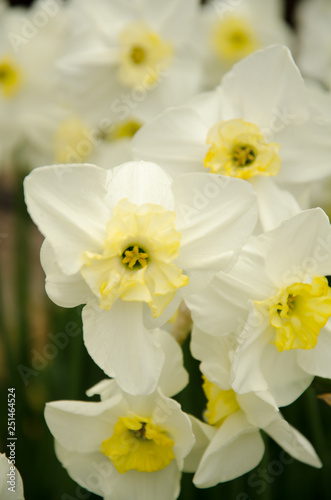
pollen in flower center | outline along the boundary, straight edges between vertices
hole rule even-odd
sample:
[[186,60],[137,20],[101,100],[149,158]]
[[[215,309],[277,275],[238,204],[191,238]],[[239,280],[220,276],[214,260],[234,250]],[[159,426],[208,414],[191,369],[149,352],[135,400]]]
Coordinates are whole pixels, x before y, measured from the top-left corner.
[[130,470],[136,470],[140,472],[154,472],[165,468],[175,457],[173,450],[174,442],[161,427],[153,422],[151,418],[131,414],[126,417],[120,417],[115,425],[112,436],[101,444],[100,451],[110,459],[113,464],[119,473],[124,473]]
[[14,61],[13,61],[8,57],[4,57],[0,62],[0,91],[6,98],[10,98],[14,96],[18,92],[21,87],[22,83],[22,76],[20,71],[17,67]]
[[140,64],[144,61],[146,57],[146,53],[143,47],[139,46],[134,46],[131,51],[131,52],[130,56],[134,64]]
[[303,283],[296,283],[284,289],[280,290],[276,296],[263,302],[254,302],[258,307],[266,307],[270,315],[270,323],[276,330],[275,338],[272,342],[280,352],[285,350],[298,349],[312,350],[316,345],[321,328],[324,327],[331,315],[331,290],[325,277],[314,277],[311,284]]
[[149,256],[145,251],[136,245],[130,246],[123,252],[122,256],[123,258],[121,262],[131,269],[139,269],[146,266]]
[[210,146],[209,150],[204,161],[204,166],[210,169],[211,172],[243,179],[248,179],[257,175],[270,176],[274,176],[278,174],[281,166],[281,160],[278,154],[279,146],[277,143],[267,143],[258,126],[252,123],[243,121],[242,119],[235,119],[231,120],[218,122],[209,130],[206,141]]
[[173,262],[179,255],[181,234],[175,228],[175,213],[153,204],[135,205],[123,199],[114,207],[112,217],[107,223],[104,247],[100,249],[100,253],[85,251],[82,256],[83,264],[81,268],[81,274],[91,290],[99,300],[99,306],[108,311],[117,299],[127,301],[144,302],[148,304],[154,317],[158,317],[173,298],[179,288],[188,284],[188,278]]
[[233,154],[232,158],[233,162],[233,165],[237,167],[245,167],[253,163],[255,159],[256,155],[256,154],[253,148],[249,145],[236,145],[233,150]]
[[142,85],[145,87],[151,87],[158,82],[162,71],[166,69],[170,64],[173,58],[173,47],[171,43],[161,38],[159,34],[151,30],[148,25],[142,22],[133,22],[126,26],[119,36],[121,54],[119,64],[118,77],[122,84],[131,87]]

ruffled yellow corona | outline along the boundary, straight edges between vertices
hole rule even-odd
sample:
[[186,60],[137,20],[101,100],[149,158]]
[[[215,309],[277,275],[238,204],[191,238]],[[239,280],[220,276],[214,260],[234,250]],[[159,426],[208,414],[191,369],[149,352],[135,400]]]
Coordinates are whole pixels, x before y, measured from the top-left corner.
[[207,400],[207,409],[205,413],[205,416],[209,424],[219,428],[227,417],[240,409],[236,396],[236,392],[231,389],[227,390],[223,390],[203,377],[204,379],[203,387]]
[[174,441],[168,437],[165,431],[160,427],[152,422],[152,418],[141,417],[134,414],[126,417],[120,417],[114,427],[113,435],[108,439],[102,442],[100,451],[108,457],[120,473],[124,473],[130,470],[136,470],[140,472],[154,472],[165,468],[175,457],[173,451]]
[[127,301],[147,302],[154,317],[159,316],[167,305],[172,299],[179,288],[188,284],[188,278],[172,262],[179,254],[181,234],[174,228],[175,213],[165,210],[160,205],[148,204],[138,206],[122,199],[113,210],[113,216],[108,223],[103,253],[98,254],[84,251],[83,257],[84,265],[81,270],[81,274],[91,289],[99,299],[99,306],[104,309],[109,309],[118,298]]
[[296,349],[313,349],[316,345],[321,328],[324,327],[331,315],[331,290],[325,277],[314,277],[311,284],[303,283],[296,283],[279,291],[275,297],[262,302],[254,302],[259,306],[266,307],[270,314],[270,323],[276,330],[275,340],[272,342],[280,352],[285,350]]
[[210,144],[210,148],[204,160],[204,166],[214,173],[245,179],[259,175],[268,176],[274,176],[278,174],[281,166],[281,160],[278,154],[279,146],[277,143],[267,143],[264,138],[257,125],[238,119],[228,120],[230,121],[217,122],[209,131],[207,137],[207,144]]

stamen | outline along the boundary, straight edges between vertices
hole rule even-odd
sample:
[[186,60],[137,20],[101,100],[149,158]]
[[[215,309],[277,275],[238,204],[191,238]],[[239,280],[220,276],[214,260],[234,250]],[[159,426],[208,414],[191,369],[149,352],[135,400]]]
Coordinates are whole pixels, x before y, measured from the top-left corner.
[[147,265],[147,261],[149,257],[148,253],[147,253],[137,245],[136,245],[128,247],[123,253],[122,256],[122,263],[127,265],[130,269],[137,268],[141,268],[146,266]]
[[134,64],[140,64],[144,61],[146,57],[146,53],[144,49],[140,46],[134,46],[131,51],[130,57]]
[[256,157],[256,153],[254,149],[249,145],[238,145],[234,147],[232,156],[233,164],[236,167],[244,167],[249,165],[253,163]]

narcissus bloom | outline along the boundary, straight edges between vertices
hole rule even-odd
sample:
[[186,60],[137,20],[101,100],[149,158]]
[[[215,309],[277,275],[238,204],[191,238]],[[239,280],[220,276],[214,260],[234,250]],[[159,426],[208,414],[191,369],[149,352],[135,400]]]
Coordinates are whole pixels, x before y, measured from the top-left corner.
[[262,3],[258,0],[248,0],[236,2],[229,2],[225,0],[216,0],[201,6],[201,19],[200,23],[201,35],[200,43],[202,47],[204,66],[205,87],[211,88],[219,84],[221,78],[234,64],[255,51],[277,43],[289,46],[291,40],[290,31],[283,18],[282,5],[279,0],[266,0]]
[[[57,456],[72,478],[85,488],[109,500],[154,500],[157,494],[158,499],[171,500],[177,498],[179,491],[179,483],[184,460],[194,445],[194,437],[189,417],[182,412],[178,403],[164,395],[164,390],[169,396],[182,389],[186,382],[182,365],[180,349],[165,331],[157,333],[165,351],[167,374],[162,380],[158,390],[148,396],[131,396],[121,391],[115,380],[104,380],[88,391],[89,395],[100,394],[103,402],[97,403],[62,401],[47,404],[45,412],[46,421],[56,440],[56,448]],[[177,362],[173,363],[173,354]]]
[[214,433],[211,437],[210,442],[203,453],[201,460],[194,478],[194,485],[203,488],[213,486],[218,483],[230,480],[240,476],[257,466],[264,453],[264,445],[260,430],[261,429],[271,437],[288,453],[297,459],[315,467],[321,467],[321,463],[310,443],[295,429],[285,421],[279,411],[271,394],[266,391],[237,394],[230,383],[232,353],[232,339],[228,337],[215,337],[204,333],[195,327],[192,336],[191,348],[194,356],[201,361],[201,369],[204,375],[204,382],[203,387],[207,400],[207,406],[204,416],[209,425],[214,428]]
[[258,195],[261,222],[265,230],[271,229],[283,220],[299,211],[299,207],[290,192],[303,204],[302,195],[310,187],[310,183],[327,177],[330,173],[330,143],[331,125],[317,123],[320,114],[312,107],[302,78],[287,47],[274,46],[265,50],[256,52],[239,63],[223,78],[222,85],[214,91],[200,95],[186,105],[168,110],[141,128],[133,139],[133,150],[136,158],[155,161],[173,176],[186,172],[206,171],[244,179],[253,185]]
[[201,295],[188,298],[188,305],[198,326],[208,333],[215,336],[236,333],[238,344],[234,355],[231,376],[232,387],[239,393],[269,390],[274,397],[278,406],[290,404],[309,386],[314,376],[331,378],[331,332],[329,319],[331,315],[331,293],[326,276],[331,275],[331,228],[328,218],[321,209],[312,209],[301,213],[283,223],[276,229],[250,240],[244,248],[235,266],[227,274],[220,272]]
[[[67,92],[81,107],[85,105],[95,110],[95,115],[100,121],[106,118],[112,119],[114,123],[125,120],[130,120],[134,117],[143,123],[171,105],[181,104],[200,90],[201,69],[193,39],[199,4],[198,0],[168,0],[167,5],[161,0],[148,0],[143,2],[115,0],[96,0],[93,6],[89,0],[73,0],[69,6],[73,27],[73,39],[67,55],[60,64],[63,71],[63,83]],[[82,28],[78,31],[77,24]]]
[[25,195],[29,212],[46,238],[42,251],[42,264],[46,273],[46,288],[49,295],[59,306],[70,307],[80,304],[87,304],[83,312],[84,340],[90,354],[109,376],[116,376],[120,385],[130,393],[148,393],[155,389],[158,377],[162,368],[163,356],[149,329],[162,325],[173,315],[183,297],[203,289],[217,270],[226,269],[232,264],[240,247],[244,244],[256,224],[257,210],[254,191],[248,184],[239,180],[204,174],[179,176],[174,182],[158,165],[142,162],[131,162],[123,165],[114,170],[107,171],[92,165],[72,165],[37,168],[25,179]]

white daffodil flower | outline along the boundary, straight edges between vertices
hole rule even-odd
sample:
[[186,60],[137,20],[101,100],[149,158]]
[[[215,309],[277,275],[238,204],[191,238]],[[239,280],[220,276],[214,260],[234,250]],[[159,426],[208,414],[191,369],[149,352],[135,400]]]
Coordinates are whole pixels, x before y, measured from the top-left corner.
[[261,222],[264,230],[271,229],[285,219],[299,211],[298,204],[288,191],[298,196],[308,189],[312,181],[320,180],[330,175],[330,161],[331,147],[330,142],[331,126],[317,123],[318,112],[312,107],[302,78],[287,47],[275,46],[257,52],[239,63],[223,78],[222,85],[213,92],[200,95],[189,104],[168,110],[141,128],[133,139],[134,158],[157,162],[173,176],[186,172],[206,171],[245,179],[254,186],[258,195]]
[[186,301],[192,312],[193,319],[201,329],[214,336],[236,332],[238,339],[238,344],[233,361],[231,379],[234,390],[239,393],[270,390],[278,406],[285,406],[299,397],[310,384],[314,376],[331,378],[331,332],[329,319],[331,315],[331,291],[325,276],[331,275],[331,228],[328,218],[321,209],[311,209],[293,217],[274,230],[252,239],[243,249],[238,261],[229,273],[219,273],[202,294],[190,297]]
[[0,454],[0,496],[1,500],[24,500],[23,485],[22,479],[18,471],[13,463],[7,458],[5,454]]
[[199,0],[168,0],[166,4],[161,0],[126,1],[118,0],[96,0],[93,5],[89,0],[72,0],[69,6],[73,28],[73,39],[67,55],[60,63],[63,76],[63,85],[73,102],[77,102],[77,109],[84,107],[94,109],[96,120],[111,119],[114,124],[119,126],[127,121],[136,121],[144,123],[169,106],[183,103],[200,90],[201,67],[193,39],[199,4]]
[[231,370],[232,344],[231,339],[223,337],[212,337],[193,327],[191,347],[193,355],[202,362],[200,366],[204,376],[203,388],[207,399],[207,406],[204,416],[206,420],[213,428],[214,432],[211,436],[210,442],[204,451],[193,481],[196,486],[204,488],[213,486],[220,482],[228,481],[242,475],[257,466],[264,454],[264,444],[260,432],[260,428],[271,437],[288,453],[297,459],[314,467],[321,467],[321,463],[315,451],[307,439],[283,419],[270,393],[265,391],[261,392],[252,392],[245,394],[237,394],[229,382]]
[[60,165],[36,169],[25,179],[25,195],[29,213],[46,239],[42,249],[41,259],[46,275],[46,290],[54,302],[65,307],[87,304],[83,311],[84,341],[91,356],[108,375],[116,377],[120,386],[129,393],[148,393],[154,390],[162,368],[163,356],[152,334],[147,329],[159,327],[170,318],[178,307],[183,297],[203,289],[218,270],[224,270],[233,264],[237,253],[255,227],[257,215],[255,193],[249,184],[233,179],[203,174],[180,176],[173,181],[158,165],[144,162],[131,162],[109,171],[90,165]]
[[[62,164],[69,163],[93,163],[107,169],[114,167],[122,163],[132,160],[132,155],[130,145],[130,139],[140,127],[139,121],[126,121],[116,125],[109,122],[100,123],[91,117],[91,113],[86,112],[85,116],[63,106],[52,105],[41,113],[34,112],[33,118],[29,112],[23,118],[26,125],[25,140],[21,150],[26,164],[35,167],[56,163]],[[28,126],[33,119],[34,127]]]
[[[148,396],[131,396],[121,391],[115,380],[102,382],[90,390],[89,394],[101,394],[103,402],[95,403],[63,401],[46,404],[45,416],[47,424],[55,438],[57,456],[72,478],[82,486],[108,500],[152,500],[157,499],[170,500],[177,498],[179,494],[181,472],[184,464],[184,459],[190,451],[195,441],[189,417],[181,411],[179,404],[165,396],[160,389]],[[178,351],[181,348],[167,345],[168,351],[179,359]],[[173,374],[182,377],[183,368],[177,362]],[[166,388],[171,392],[179,387],[174,379],[171,387],[166,381]]]
[[35,115],[49,107],[50,96],[55,95],[56,83],[56,74],[54,63],[62,50],[66,32],[65,14],[60,1],[55,3],[50,11],[47,2],[39,1],[29,10],[21,8],[8,8],[1,14],[0,23],[0,131],[1,135],[0,158],[1,168],[13,160],[13,154],[28,141],[26,131],[27,127],[33,128]]
[[316,80],[330,89],[331,89],[331,32],[330,28],[331,20],[331,6],[329,0],[317,0],[313,2],[305,0],[298,5],[296,13],[297,18],[298,42],[296,60],[304,76]]
[[258,0],[240,0],[232,3],[227,0],[214,0],[201,7],[201,37],[200,41],[204,66],[204,88],[211,89],[218,85],[223,75],[236,63],[256,50],[265,48],[273,44],[291,45],[291,32],[283,17],[282,6],[280,0],[266,0],[262,3]]

